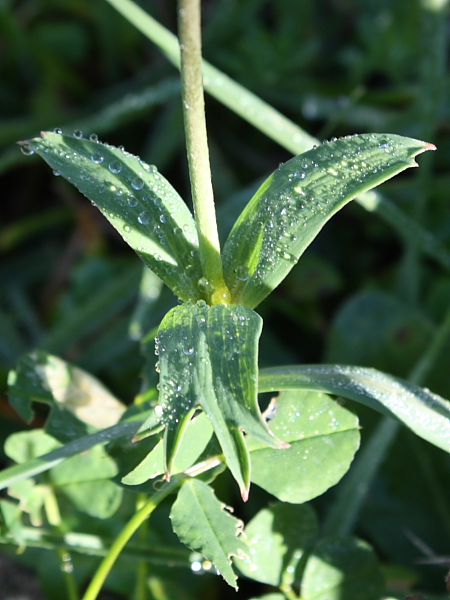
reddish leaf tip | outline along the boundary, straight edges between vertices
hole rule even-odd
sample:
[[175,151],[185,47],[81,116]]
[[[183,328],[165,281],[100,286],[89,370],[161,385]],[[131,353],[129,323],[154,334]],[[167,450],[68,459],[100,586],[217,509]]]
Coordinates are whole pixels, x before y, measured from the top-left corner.
[[241,492],[241,496],[243,501],[246,502],[248,501],[249,495],[249,489],[247,488],[245,488],[240,490]]

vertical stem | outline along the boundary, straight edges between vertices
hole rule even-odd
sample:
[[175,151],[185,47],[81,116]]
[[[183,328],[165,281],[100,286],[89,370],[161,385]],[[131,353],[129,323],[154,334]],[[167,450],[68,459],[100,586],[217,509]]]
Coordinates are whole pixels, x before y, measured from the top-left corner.
[[200,257],[204,275],[212,289],[211,302],[215,304],[230,302],[230,295],[223,278],[223,272],[216,218],[207,141],[202,74],[200,0],[179,0],[179,33],[181,57],[181,72],[184,119],[191,187],[200,245]]

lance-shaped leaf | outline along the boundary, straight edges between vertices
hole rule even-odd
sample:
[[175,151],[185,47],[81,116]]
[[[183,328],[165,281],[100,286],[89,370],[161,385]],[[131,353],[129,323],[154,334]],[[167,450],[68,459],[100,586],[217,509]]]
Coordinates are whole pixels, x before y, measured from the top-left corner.
[[224,270],[226,282],[232,294],[234,302],[252,307],[257,306],[285,277],[328,220],[340,209],[356,196],[378,185],[409,167],[417,166],[414,157],[418,154],[435,147],[431,144],[395,135],[375,134],[364,134],[351,136],[324,144],[294,158],[282,165],[264,182],[241,214],[233,228],[223,250]]
[[148,165],[135,156],[121,149],[95,141],[44,131],[40,137],[23,143],[43,158],[55,171],[73,184],[96,205],[148,267],[182,300],[196,300],[203,297],[196,284],[202,275],[198,249],[198,238],[194,220],[187,206],[171,185],[153,166]]
[[308,390],[323,391],[359,402],[387,415],[397,419],[419,436],[445,451],[450,452],[450,402],[428,390],[371,368],[340,365],[307,365],[303,366],[279,367],[265,369],[260,372],[259,392],[286,390]]
[[170,516],[174,530],[182,542],[190,548],[199,552],[208,560],[212,562],[228,584],[236,588],[236,576],[231,565],[231,556],[245,557],[248,553],[248,546],[238,537],[242,530],[242,522],[224,511],[225,505],[218,500],[209,486],[200,481],[194,479],[184,482],[172,508]]
[[243,497],[247,498],[250,481],[250,459],[244,440],[243,431],[274,447],[287,447],[270,433],[261,416],[257,400],[257,353],[262,324],[261,318],[250,309],[242,306],[226,305],[208,306],[204,301],[194,304],[188,303],[174,308],[165,316],[158,331],[156,351],[159,355],[160,382],[159,403],[154,412],[139,430],[135,439],[140,439],[165,428],[166,475],[170,475],[172,463],[186,427],[196,407],[200,406],[210,419],[230,469],[238,483]]

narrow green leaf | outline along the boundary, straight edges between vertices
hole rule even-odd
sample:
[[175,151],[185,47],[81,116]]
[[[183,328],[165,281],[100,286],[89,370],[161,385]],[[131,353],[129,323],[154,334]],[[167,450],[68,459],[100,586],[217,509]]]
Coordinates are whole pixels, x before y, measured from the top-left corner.
[[136,430],[137,422],[122,422],[111,427],[75,440],[59,448],[23,463],[5,469],[0,472],[0,490],[5,488],[15,482],[38,474],[47,471],[54,466],[62,462],[69,457],[84,451],[97,445],[106,443],[124,436],[131,436]]
[[281,586],[283,574],[289,576],[291,584],[295,578],[295,569],[306,551],[310,549],[318,534],[318,522],[315,512],[309,504],[291,505],[283,503],[277,503],[260,511],[246,526],[244,532],[245,539],[250,549],[249,559],[234,559],[235,564],[244,575],[252,579],[277,587]]
[[384,590],[383,577],[375,555],[370,546],[363,541],[350,538],[327,538],[318,543],[306,564],[301,587],[301,597],[305,600],[379,600]]
[[409,167],[417,166],[413,158],[422,152],[435,148],[431,144],[395,135],[375,134],[364,134],[352,136],[324,144],[292,159],[279,167],[261,186],[242,213],[233,228],[223,250],[224,274],[234,302],[253,307],[257,306],[285,277],[328,220],[340,209],[357,195],[369,190]]
[[248,546],[241,540],[242,522],[237,519],[224,510],[225,506],[218,500],[209,486],[200,481],[194,479],[187,481],[183,484],[173,505],[170,516],[174,530],[182,542],[190,548],[202,554],[207,560],[211,561],[228,584],[237,589],[236,576],[231,565],[231,556],[243,557],[248,554]]
[[277,450],[264,446],[257,440],[248,437],[247,444],[250,451],[252,466],[252,482],[261,487],[284,502],[300,504],[318,496],[337,483],[347,471],[359,446],[359,429],[357,417],[325,394],[314,392],[294,391],[283,392],[277,399],[273,400],[266,413],[268,418],[275,414],[270,423],[272,431],[281,438],[290,444],[290,448]]
[[198,249],[198,238],[194,220],[187,206],[174,189],[156,169],[121,149],[95,141],[44,131],[42,137],[23,142],[37,153],[57,172],[74,185],[97,206],[148,267],[182,300],[197,300],[203,296],[196,284],[202,275]]
[[258,341],[261,330],[261,318],[248,307],[217,305],[210,307],[201,301],[194,305],[189,303],[174,308],[165,316],[158,331],[156,351],[159,355],[160,383],[159,405],[137,433],[136,440],[150,435],[165,427],[165,439],[166,473],[170,474],[172,463],[187,424],[197,406],[201,406],[210,419],[229,467],[240,486],[243,497],[247,498],[250,479],[250,463],[243,436],[243,431],[271,446],[282,447],[283,443],[272,436],[261,416],[257,400],[257,359]]
[[424,388],[419,387],[371,368],[336,365],[309,365],[263,369],[260,373],[259,392],[286,390],[314,390],[327,392],[362,403],[382,413],[397,419],[419,436],[445,451],[450,452],[450,402]]

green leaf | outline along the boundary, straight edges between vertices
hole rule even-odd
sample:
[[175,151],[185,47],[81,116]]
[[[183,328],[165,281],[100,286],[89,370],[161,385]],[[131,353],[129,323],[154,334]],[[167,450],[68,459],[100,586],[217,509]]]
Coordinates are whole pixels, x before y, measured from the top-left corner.
[[24,463],[44,454],[61,447],[61,443],[53,437],[44,432],[42,429],[35,429],[28,431],[23,431],[10,435],[5,442],[4,451],[7,456],[19,464]]
[[324,394],[314,392],[288,391],[283,393],[271,403],[266,416],[276,415],[270,423],[272,431],[282,439],[290,444],[290,449],[276,450],[263,446],[259,441],[249,438],[246,443],[250,451],[252,466],[251,481],[283,501],[299,504],[318,496],[337,483],[347,471],[359,446],[359,434],[358,421],[356,416]]
[[412,158],[422,152],[434,148],[431,144],[395,135],[375,134],[361,134],[324,144],[294,158],[279,167],[261,186],[239,217],[231,232],[223,250],[224,274],[234,302],[252,307],[256,306],[283,280],[304,251],[314,239],[328,220],[340,209],[356,196],[378,185],[409,167],[418,166]]
[[7,532],[11,537],[14,543],[20,546],[24,545],[24,538],[22,522],[22,510],[19,505],[3,499],[0,499],[0,514]]
[[244,535],[250,550],[250,560],[234,559],[235,564],[243,574],[252,579],[274,586],[279,587],[282,582],[286,584],[285,577],[289,576],[290,584],[294,581],[296,568],[299,562],[312,545],[318,533],[318,522],[314,510],[308,505],[291,505],[279,503],[262,510],[245,526]]
[[[180,445],[180,450],[174,458],[172,470],[173,474],[181,473],[193,465],[207,445],[213,433],[211,422],[203,412],[191,421],[190,421]],[[164,443],[162,439],[143,460],[131,471],[122,479],[122,483],[129,485],[139,485],[163,473],[165,469],[164,458]]]
[[312,555],[307,561],[302,580],[301,591],[301,597],[305,600],[379,600],[384,590],[383,578],[374,553],[370,547],[365,542],[350,538],[326,538],[317,544]]
[[31,523],[35,526],[41,526],[43,522],[43,510],[46,499],[51,491],[48,485],[37,485],[33,479],[27,479],[15,483],[8,488],[8,495],[19,500],[19,505],[21,510],[29,514]]
[[182,300],[197,300],[203,296],[196,285],[202,274],[198,250],[198,238],[194,220],[187,206],[174,189],[161,174],[138,158],[118,148],[98,142],[44,131],[42,137],[23,142],[43,158],[51,167],[74,185],[97,206],[148,267]]
[[132,436],[136,429],[136,423],[133,419],[131,422],[122,422],[111,427],[75,440],[53,450],[21,464],[15,465],[0,472],[0,489],[4,489],[13,483],[49,470],[69,457],[82,452],[97,445],[106,443],[124,436]]
[[400,379],[370,368],[335,365],[308,365],[265,369],[260,372],[259,392],[299,389],[323,391],[359,402],[384,414],[397,419],[419,436],[445,451],[450,452],[450,402],[424,388],[416,386]]
[[16,370],[10,372],[8,378],[10,403],[27,423],[33,418],[32,401],[43,402],[51,406],[51,413],[46,428],[49,433],[62,440],[67,441],[81,436],[95,427],[102,428],[115,425],[125,410],[125,406],[118,400],[92,375],[59,358],[41,350],[37,350],[20,358]]
[[248,548],[241,538],[242,522],[232,516],[224,510],[225,506],[218,500],[209,486],[200,481],[194,479],[187,481],[183,484],[173,505],[170,516],[174,530],[182,542],[190,548],[202,554],[207,560],[211,561],[228,584],[236,588],[236,576],[231,565],[231,556],[247,556]]
[[211,421],[228,465],[240,487],[242,496],[247,499],[250,480],[250,467],[249,458],[242,431],[259,439],[265,444],[278,447],[283,446],[269,431],[261,416],[257,400],[257,345],[261,330],[261,318],[250,309],[242,306],[224,305],[208,306],[202,301],[194,305],[189,303],[174,308],[164,317],[158,332],[156,351],[159,355],[160,383],[159,405],[137,433],[136,439],[152,435],[164,427],[166,474],[170,474],[172,464],[186,427],[196,408],[199,404]]

